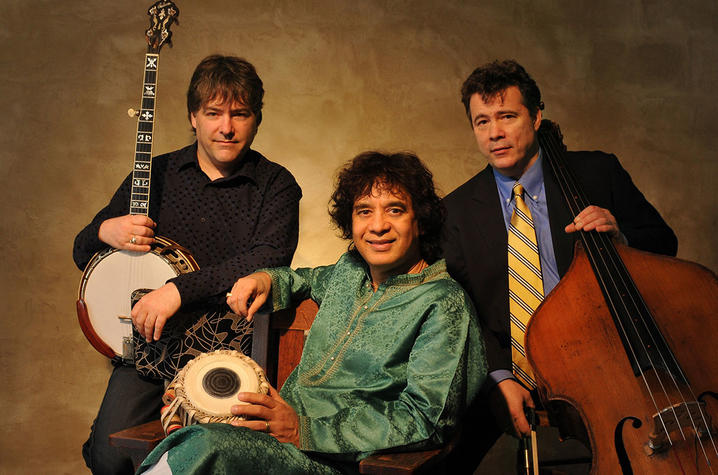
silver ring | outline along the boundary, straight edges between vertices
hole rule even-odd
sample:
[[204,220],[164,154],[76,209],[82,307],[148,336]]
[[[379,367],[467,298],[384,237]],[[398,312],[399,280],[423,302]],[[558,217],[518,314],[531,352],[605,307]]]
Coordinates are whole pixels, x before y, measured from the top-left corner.
[[133,234],[129,242],[134,245],[137,242],[135,234],[134,236]]
[[265,431],[267,433],[271,432],[270,431],[270,425],[268,420],[265,420],[265,426],[266,424]]

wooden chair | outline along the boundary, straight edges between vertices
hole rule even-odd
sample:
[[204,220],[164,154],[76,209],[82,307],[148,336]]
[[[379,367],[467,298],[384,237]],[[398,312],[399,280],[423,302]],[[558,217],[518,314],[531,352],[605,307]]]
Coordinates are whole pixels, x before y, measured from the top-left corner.
[[[252,357],[264,370],[270,382],[279,390],[300,359],[306,332],[311,326],[318,309],[317,304],[310,300],[305,300],[295,308],[279,311],[272,314],[257,314],[254,318]],[[434,473],[442,473],[442,462],[456,444],[457,436],[452,441],[440,448],[430,450],[410,452],[376,454],[362,460],[359,465],[359,473],[383,475]],[[120,431],[110,435],[110,444],[117,447],[131,457],[136,467],[165,436],[159,420]]]

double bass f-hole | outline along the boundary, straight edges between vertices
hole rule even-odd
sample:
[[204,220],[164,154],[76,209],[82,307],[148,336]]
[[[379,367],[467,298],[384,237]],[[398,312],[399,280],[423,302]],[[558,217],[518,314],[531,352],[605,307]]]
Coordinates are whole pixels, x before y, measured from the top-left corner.
[[[718,308],[718,281],[712,272],[696,264],[640,251],[616,243],[605,233],[581,231],[573,262],[567,273],[533,316],[526,331],[528,359],[536,372],[541,394],[548,400],[562,401],[574,407],[586,426],[587,441],[593,452],[592,473],[636,473],[718,473],[718,451],[714,421],[718,407],[715,398],[698,398],[697,394],[714,394],[718,388],[718,368],[714,340],[718,332],[714,309]],[[555,124],[544,120],[539,131],[539,142],[573,218],[591,203],[584,196],[566,161],[560,132]]]

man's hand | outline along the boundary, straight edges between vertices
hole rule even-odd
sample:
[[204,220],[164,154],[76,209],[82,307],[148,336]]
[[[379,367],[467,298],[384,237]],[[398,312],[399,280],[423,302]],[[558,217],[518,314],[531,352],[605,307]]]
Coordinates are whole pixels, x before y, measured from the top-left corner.
[[245,427],[254,430],[268,433],[274,437],[280,442],[290,442],[299,448],[299,417],[293,408],[283,400],[276,390],[271,385],[269,395],[250,393],[238,393],[238,399],[249,404],[231,406],[232,415],[243,416],[254,420],[245,420],[233,421],[231,425]]
[[524,407],[535,407],[529,391],[528,391],[516,381],[512,379],[506,379],[498,383],[497,388],[493,389],[492,397],[502,397],[503,411],[509,412],[507,413],[509,421],[504,429],[513,435],[519,437],[525,437],[530,435],[530,426],[524,412]]
[[235,313],[246,318],[249,322],[253,317],[256,312],[266,301],[271,290],[272,282],[269,274],[262,272],[258,272],[239,279],[232,288],[231,292],[227,294],[226,302]]
[[582,230],[589,231],[607,232],[612,238],[617,239],[620,237],[620,231],[615,218],[609,210],[592,205],[590,205],[583,210],[574,218],[573,222],[565,227],[565,232],[570,233]]
[[166,321],[176,313],[181,305],[181,297],[177,288],[173,283],[169,283],[147,294],[136,303],[131,313],[132,320],[135,327],[142,336],[144,336],[147,342],[159,340]]
[[127,215],[108,219],[101,224],[98,232],[98,236],[101,241],[117,249],[121,249],[142,252],[148,252],[155,241],[154,236],[154,230],[156,226],[153,220],[146,216],[142,215]]

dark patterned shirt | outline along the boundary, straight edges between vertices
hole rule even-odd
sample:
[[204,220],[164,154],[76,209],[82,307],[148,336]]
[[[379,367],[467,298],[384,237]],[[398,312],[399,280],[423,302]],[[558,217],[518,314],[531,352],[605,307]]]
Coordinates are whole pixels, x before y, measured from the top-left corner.
[[[182,149],[154,158],[152,166],[152,185],[149,216],[157,223],[155,234],[171,239],[189,250],[201,268],[197,271],[170,279],[178,288],[183,305],[205,301],[212,304],[224,301],[224,294],[240,276],[246,275],[259,268],[289,265],[296,247],[298,238],[298,210],[301,191],[294,178],[285,168],[268,160],[256,151],[249,150],[243,158],[239,169],[231,176],[211,181],[201,170],[196,158],[197,148],[196,143]],[[107,219],[128,214],[131,174],[123,182],[110,201],[78,235],[75,240],[73,254],[76,265],[82,270],[96,252],[108,246],[98,239],[99,226]]]

